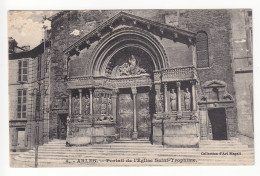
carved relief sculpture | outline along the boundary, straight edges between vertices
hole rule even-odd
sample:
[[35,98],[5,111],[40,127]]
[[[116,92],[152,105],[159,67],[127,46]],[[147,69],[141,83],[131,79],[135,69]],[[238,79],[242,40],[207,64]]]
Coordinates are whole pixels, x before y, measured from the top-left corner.
[[128,63],[125,63],[120,66],[119,67],[118,72],[119,70],[119,76],[124,76],[139,75],[142,73],[146,73],[146,70],[142,68],[141,68],[136,64],[136,60],[134,56],[135,55],[131,55],[131,56],[128,61]]
[[185,110],[189,111],[190,110],[190,106],[191,100],[190,102],[191,96],[191,95],[188,88],[185,89],[184,98]]
[[157,111],[156,109],[157,113],[162,113],[164,108],[164,98],[163,93],[159,93],[161,94],[157,94],[156,97],[156,105]]
[[156,112],[158,113],[162,112],[163,106],[162,108],[161,98],[160,94],[156,93],[155,101],[156,105]]
[[176,98],[177,96],[174,89],[172,89],[172,93],[170,93],[170,97],[171,107],[171,111],[176,111],[177,109],[176,102]]
[[61,107],[63,109],[68,109],[68,99],[66,98],[62,98]]
[[108,95],[107,104],[107,114],[110,115],[112,114],[112,106],[111,95]]
[[94,95],[93,104],[93,108],[94,114],[99,114],[100,111],[98,110],[100,110],[99,105],[100,107],[99,100],[99,94],[95,93]]
[[106,94],[103,94],[102,98],[101,99],[101,114],[106,114],[107,112],[107,105]]

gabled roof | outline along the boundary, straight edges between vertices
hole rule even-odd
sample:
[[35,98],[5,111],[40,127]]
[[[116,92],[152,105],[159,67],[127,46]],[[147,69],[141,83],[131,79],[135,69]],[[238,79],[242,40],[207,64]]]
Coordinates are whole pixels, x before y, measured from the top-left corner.
[[172,39],[177,38],[180,36],[184,37],[186,42],[189,43],[193,43],[195,40],[195,33],[175,27],[150,20],[137,16],[123,12],[119,12],[118,14],[108,20],[86,35],[74,43],[62,52],[66,53],[70,52],[77,47],[87,42],[87,46],[88,45],[98,39],[107,32],[111,31],[116,25],[125,24],[123,25],[128,25],[131,23],[126,23],[130,21],[133,26],[135,26],[144,27],[145,25],[146,30],[151,31],[151,30],[156,31],[161,34],[161,37],[166,37],[166,35],[170,36]]
[[9,60],[12,60],[24,58],[34,58],[38,56],[43,53],[44,53],[44,44],[46,48],[47,47],[50,47],[51,43],[50,41],[46,41],[45,43],[43,42],[31,50],[17,53],[13,53],[9,54]]

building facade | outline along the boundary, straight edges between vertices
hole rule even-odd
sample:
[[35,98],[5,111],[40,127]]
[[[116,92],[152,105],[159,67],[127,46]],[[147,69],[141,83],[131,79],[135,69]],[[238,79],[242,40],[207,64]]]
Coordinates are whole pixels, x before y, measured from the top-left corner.
[[[235,54],[239,54],[234,50],[237,30],[235,24],[239,23],[235,14],[244,12],[247,10],[139,10],[107,11],[63,11],[51,17],[52,27],[47,33],[47,40],[52,46],[30,59],[34,65],[27,67],[41,70],[41,76],[37,78],[37,72],[29,71],[34,79],[28,77],[28,86],[34,87],[24,93],[27,83],[19,83],[17,88],[11,84],[17,80],[9,80],[10,86],[10,101],[17,102],[19,107],[24,105],[20,103],[26,93],[27,99],[26,116],[27,122],[25,126],[26,141],[30,141],[30,146],[34,146],[35,130],[39,132],[41,144],[55,138],[66,139],[67,145],[86,145],[98,143],[108,143],[117,140],[148,140],[153,144],[159,144],[174,147],[199,147],[199,140],[229,140],[238,136],[238,131],[244,134],[243,129],[248,128],[244,120],[253,121],[253,116],[251,112],[251,117],[239,115],[244,113],[238,110],[240,93],[236,94],[239,85],[236,85],[237,75],[234,69]],[[10,137],[16,142],[22,134],[20,128],[13,126],[10,130],[17,130]],[[22,118],[24,111],[12,111],[14,119]],[[11,64],[19,65],[21,59],[10,60],[10,69],[19,69]],[[36,58],[42,58],[39,66]],[[29,128],[29,121],[34,125]],[[252,75],[246,78],[252,79]],[[248,31],[246,27],[243,31]],[[37,93],[32,93],[33,89]]]
[[[9,125],[10,147],[11,151],[23,151],[34,147],[37,139],[36,134],[39,134],[39,143],[42,144],[48,142],[49,130],[48,131],[49,121],[49,91],[49,60],[45,58],[44,47],[49,48],[50,44],[48,41],[39,45],[32,50],[17,52],[10,52],[9,55]],[[37,120],[36,116],[40,116],[41,118]],[[42,98],[39,98],[40,93]]]

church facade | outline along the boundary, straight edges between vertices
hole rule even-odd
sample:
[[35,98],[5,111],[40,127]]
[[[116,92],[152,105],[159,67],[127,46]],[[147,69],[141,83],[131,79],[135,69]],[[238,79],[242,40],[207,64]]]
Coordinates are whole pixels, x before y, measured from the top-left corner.
[[[49,111],[44,115],[35,113],[31,118],[38,116],[39,124],[39,135],[43,138],[43,143],[55,138],[66,140],[67,146],[89,145],[99,143],[108,143],[118,140],[132,140],[149,141],[153,144],[164,145],[171,147],[199,147],[200,140],[230,140],[237,137],[239,117],[237,113],[236,90],[234,84],[233,56],[232,25],[232,15],[229,10],[124,10],[122,11],[63,11],[50,18],[52,22],[52,29],[46,32],[47,39],[51,44],[42,55],[43,61],[46,57],[50,62],[48,73],[49,82],[47,87],[40,84],[42,90],[47,90],[45,96],[49,101],[43,101],[43,94],[39,93],[38,100],[34,102],[35,107],[46,107],[35,111]],[[26,134],[33,139],[32,130]],[[44,136],[41,134],[46,131]]]

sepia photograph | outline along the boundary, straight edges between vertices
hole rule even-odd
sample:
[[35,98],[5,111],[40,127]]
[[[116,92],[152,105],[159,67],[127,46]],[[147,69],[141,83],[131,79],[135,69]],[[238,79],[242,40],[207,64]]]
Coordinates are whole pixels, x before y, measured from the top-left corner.
[[248,8],[232,9],[103,9],[89,9],[84,10],[9,10],[7,15],[8,31],[8,70],[9,128],[9,155],[11,168],[99,167],[132,166],[249,166],[255,165],[254,133],[253,49],[253,10]]

